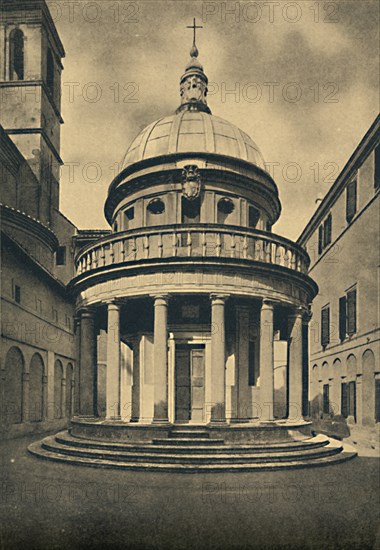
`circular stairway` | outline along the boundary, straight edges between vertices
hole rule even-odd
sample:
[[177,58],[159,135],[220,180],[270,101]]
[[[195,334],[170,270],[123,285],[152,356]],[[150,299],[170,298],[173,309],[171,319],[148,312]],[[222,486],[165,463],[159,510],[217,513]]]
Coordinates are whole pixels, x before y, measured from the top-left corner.
[[64,431],[54,436],[50,436],[32,444],[28,448],[31,453],[41,458],[72,464],[104,468],[174,472],[210,472],[270,470],[312,467],[336,464],[355,457],[356,453],[353,449],[342,444],[342,442],[323,435],[316,435],[301,441],[288,441],[280,443],[237,444],[225,443],[224,439],[211,439],[209,430],[188,426],[172,427],[168,437],[152,439],[150,442],[130,443],[91,440],[73,436],[69,431]]

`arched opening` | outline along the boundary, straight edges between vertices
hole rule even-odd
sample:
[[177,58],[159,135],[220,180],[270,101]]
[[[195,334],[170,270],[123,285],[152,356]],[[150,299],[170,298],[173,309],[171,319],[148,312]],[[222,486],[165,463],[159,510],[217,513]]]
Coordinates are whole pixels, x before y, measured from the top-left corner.
[[67,418],[71,417],[72,412],[73,392],[74,374],[73,365],[69,362],[66,368],[66,412],[65,414]]
[[347,371],[347,382],[342,385],[342,412],[343,416],[347,417],[351,417],[356,423],[356,386],[357,364],[356,357],[352,354],[348,356],[346,363]]
[[380,422],[380,380],[375,380],[375,356],[372,350],[368,349],[363,353],[362,360],[362,371],[363,375],[362,384],[363,406],[362,413],[362,424],[372,426],[376,422]]
[[29,415],[29,420],[33,422],[38,422],[43,420],[43,387],[44,365],[42,358],[38,353],[35,353],[31,359],[30,368],[29,397],[29,404],[30,408]]
[[62,386],[63,372],[63,368],[62,364],[60,360],[56,360],[54,367],[54,418],[57,419],[61,418],[63,413],[62,408]]
[[14,29],[10,34],[9,64],[9,76],[10,80],[24,80],[24,33],[19,29]]
[[332,387],[331,408],[334,415],[340,414],[341,410],[341,363],[340,359],[335,359],[332,366],[332,379],[333,377]]
[[46,80],[48,88],[52,95],[54,92],[54,60],[53,55],[50,49],[48,49],[47,52],[47,76]]
[[330,414],[331,411],[330,406],[330,396],[329,373],[329,366],[327,362],[322,363],[322,370],[323,392],[323,401],[322,405],[324,414]]
[[24,369],[24,359],[22,353],[18,347],[11,347],[8,351],[5,359],[4,402],[4,417],[7,424],[14,424],[22,422],[22,376]]

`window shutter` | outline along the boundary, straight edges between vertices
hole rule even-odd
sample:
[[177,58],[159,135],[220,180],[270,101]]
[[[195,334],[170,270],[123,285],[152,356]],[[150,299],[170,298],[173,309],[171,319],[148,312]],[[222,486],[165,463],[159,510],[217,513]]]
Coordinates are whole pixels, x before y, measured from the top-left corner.
[[323,384],[323,413],[328,414],[329,414],[330,410],[329,393],[329,384],[325,384],[324,386]]
[[350,336],[354,334],[356,331],[356,289],[355,289],[347,293],[347,331]]
[[347,301],[345,296],[339,299],[339,337],[342,342],[345,338],[347,333]]
[[346,219],[349,223],[352,220],[356,212],[357,202],[357,181],[355,180],[350,182],[347,186],[346,193]]
[[330,244],[332,240],[332,217],[330,213],[326,221],[327,226],[326,245]]
[[330,336],[329,332],[330,324],[330,309],[331,308],[327,307],[321,311],[321,340],[322,346],[326,346],[330,341]]
[[375,150],[375,167],[374,182],[374,186],[377,190],[380,186],[380,145],[378,145]]
[[320,225],[318,233],[318,253],[321,254],[323,250],[323,227],[324,226]]
[[347,418],[348,414],[348,403],[347,384],[342,382],[341,387],[341,413],[343,417]]
[[348,413],[349,415],[354,417],[354,418],[356,422],[356,385],[355,381],[351,381],[348,385],[348,390],[349,388],[348,395]]

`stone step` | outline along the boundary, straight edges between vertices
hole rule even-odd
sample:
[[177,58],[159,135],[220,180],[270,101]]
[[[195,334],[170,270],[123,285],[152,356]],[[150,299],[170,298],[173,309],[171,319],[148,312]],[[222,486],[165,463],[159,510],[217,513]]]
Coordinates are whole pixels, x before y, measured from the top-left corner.
[[172,438],[198,438],[207,439],[209,438],[209,434],[207,431],[203,430],[172,430],[170,433],[169,437]]
[[182,437],[180,438],[165,438],[161,439],[157,438],[152,440],[153,445],[168,445],[168,444],[177,446],[196,445],[203,445],[207,446],[222,445],[225,441],[222,439],[212,439],[205,437]]
[[279,462],[269,461],[269,462],[218,464],[214,463],[200,464],[185,464],[179,463],[171,464],[163,463],[129,461],[115,461],[105,458],[92,458],[80,456],[73,456],[61,454],[55,451],[51,451],[43,448],[40,442],[35,442],[28,447],[29,451],[40,458],[52,460],[63,463],[84,466],[106,468],[132,470],[145,470],[158,472],[189,473],[235,472],[246,472],[260,470],[273,470],[325,466],[339,463],[353,458],[357,455],[352,450],[339,452],[333,455],[319,457],[308,460],[295,459]]
[[[304,450],[312,448],[319,448],[325,446],[329,443],[328,437],[323,435],[319,435],[304,441],[297,441],[281,443],[267,445],[263,444],[242,444],[203,445],[175,445],[175,451],[177,454],[204,453],[204,454],[233,452],[236,454],[271,452],[281,452],[293,450]],[[117,450],[130,450],[132,448],[139,452],[164,453],[173,450],[173,446],[170,439],[166,440],[167,445],[157,445],[138,443],[134,444],[91,440],[74,437],[65,430],[55,436],[57,442],[65,445],[86,448],[91,448]]]
[[128,451],[122,451],[99,449],[87,449],[76,447],[71,447],[58,443],[54,437],[47,437],[41,443],[42,449],[60,454],[80,457],[118,461],[150,462],[155,463],[178,464],[207,464],[211,462],[215,464],[244,463],[267,462],[278,462],[289,461],[294,459],[301,460],[308,460],[339,453],[343,448],[338,445],[330,444],[319,449],[310,449],[302,451],[290,451],[277,454],[275,453],[263,453],[237,454],[233,451],[222,454],[209,455],[201,454],[177,455],[174,447],[171,453],[153,454],[148,451],[140,452],[132,448]]

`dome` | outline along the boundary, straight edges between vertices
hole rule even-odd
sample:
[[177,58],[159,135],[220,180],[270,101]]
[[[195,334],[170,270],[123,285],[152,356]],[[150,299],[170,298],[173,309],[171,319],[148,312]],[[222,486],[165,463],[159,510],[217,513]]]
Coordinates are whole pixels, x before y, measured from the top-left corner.
[[129,165],[139,161],[164,155],[178,153],[210,153],[228,156],[247,161],[265,170],[264,159],[258,147],[250,137],[236,126],[221,118],[201,111],[185,110],[176,114],[159,119],[148,126],[139,134],[129,147],[123,161],[123,169]]

